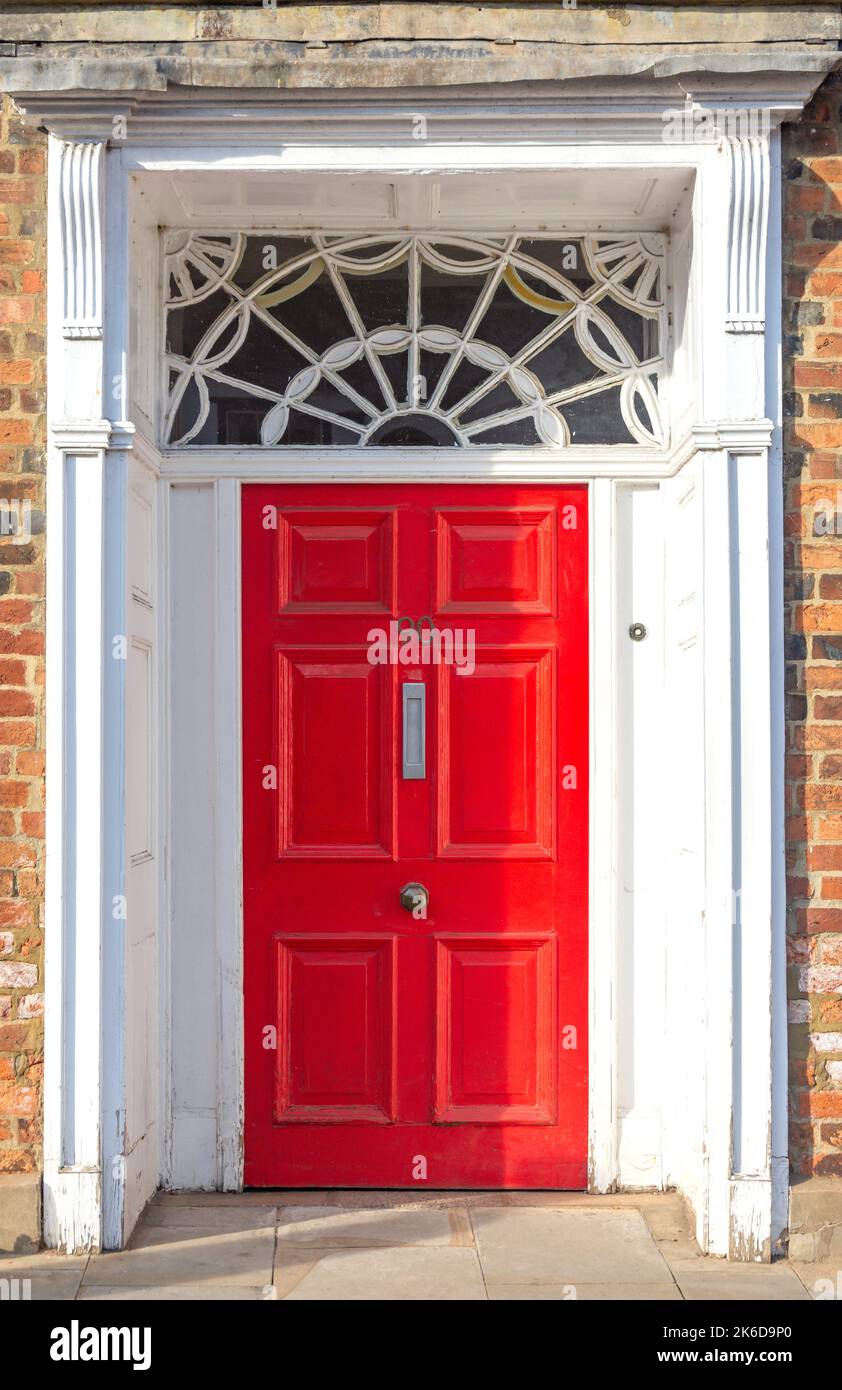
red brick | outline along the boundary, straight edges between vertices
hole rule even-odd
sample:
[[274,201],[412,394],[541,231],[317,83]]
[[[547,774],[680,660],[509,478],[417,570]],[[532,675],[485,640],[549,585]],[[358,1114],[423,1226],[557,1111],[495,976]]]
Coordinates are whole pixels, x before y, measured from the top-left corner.
[[34,299],[30,296],[17,295],[17,296],[8,295],[0,298],[0,324],[17,324],[33,322],[35,314],[35,306]]
[[0,1081],[0,1112],[7,1115],[28,1117],[36,1114],[37,1098],[37,1092],[32,1086],[21,1086]]
[[33,866],[38,858],[35,848],[28,844],[7,838],[0,841],[0,866],[11,867]]
[[[794,383],[796,387],[811,388],[830,388],[839,387],[842,382],[842,364],[818,363],[807,362],[800,359],[794,363]],[[838,278],[842,284],[842,273]]]
[[799,1097],[799,1112],[804,1115],[808,1115],[820,1118],[842,1118],[842,1092],[817,1091],[812,1093],[802,1093]]
[[842,157],[835,156],[831,157],[819,157],[812,159],[810,167],[815,175],[820,179],[832,185],[836,183],[842,183]]
[[44,650],[44,635],[42,631],[25,629],[21,631],[13,631],[0,629],[0,652],[9,652],[27,655],[42,655]]
[[[32,260],[34,251],[33,241],[16,239],[0,242],[0,264],[21,264]],[[0,234],[5,235],[2,230],[4,223],[0,219]]]
[[43,150],[27,149],[21,149],[19,157],[18,166],[20,173],[31,174],[43,174],[45,170],[45,158]]
[[810,845],[807,852],[807,862],[809,870],[842,870],[842,845]]
[[33,378],[33,364],[31,360],[21,359],[20,360],[0,361],[0,385],[28,384]]
[[33,746],[36,740],[35,726],[32,722],[0,720],[0,746]]
[[842,786],[834,783],[812,784],[799,789],[798,801],[808,810],[842,810]]
[[0,423],[0,443],[7,443],[23,445],[30,445],[33,440],[33,426],[31,420],[11,419],[2,419]]
[[20,807],[28,805],[30,798],[30,785],[28,781],[7,781],[0,781],[0,806],[9,807],[13,806]]
[[21,776],[34,776],[39,777],[43,776],[45,769],[45,754],[43,750],[22,749],[17,750],[15,761],[16,772]]

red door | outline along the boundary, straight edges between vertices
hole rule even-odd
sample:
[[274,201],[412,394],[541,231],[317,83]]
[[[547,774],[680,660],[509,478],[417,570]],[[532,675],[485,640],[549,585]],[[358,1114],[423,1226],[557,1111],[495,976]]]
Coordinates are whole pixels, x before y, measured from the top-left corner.
[[[245,1183],[254,1186],[489,1188],[583,1188],[587,1180],[587,493],[585,487],[272,485],[243,488],[243,651],[245,972]],[[407,618],[432,635],[411,638]]]

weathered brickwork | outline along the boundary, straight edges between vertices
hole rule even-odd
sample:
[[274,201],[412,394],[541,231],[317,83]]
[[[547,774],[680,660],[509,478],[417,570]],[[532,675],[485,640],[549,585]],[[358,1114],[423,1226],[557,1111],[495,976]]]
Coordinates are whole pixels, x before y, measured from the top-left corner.
[[0,111],[0,1173],[32,1171],[41,1168],[41,1105],[43,982],[43,860],[44,522],[45,450],[44,381],[46,138],[25,128],[6,102]]
[[842,73],[826,81],[802,119],[784,131],[785,537],[786,570],[788,946],[790,998],[791,1163],[795,1174],[842,1175]]

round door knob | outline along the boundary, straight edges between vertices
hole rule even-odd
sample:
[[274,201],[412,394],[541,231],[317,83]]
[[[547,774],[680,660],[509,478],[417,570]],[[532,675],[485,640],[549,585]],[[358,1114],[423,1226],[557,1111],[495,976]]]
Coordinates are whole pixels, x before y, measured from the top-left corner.
[[404,885],[399,894],[401,906],[407,911],[419,917],[426,916],[426,911],[429,901],[429,894],[427,889],[421,884],[417,882],[411,882]]

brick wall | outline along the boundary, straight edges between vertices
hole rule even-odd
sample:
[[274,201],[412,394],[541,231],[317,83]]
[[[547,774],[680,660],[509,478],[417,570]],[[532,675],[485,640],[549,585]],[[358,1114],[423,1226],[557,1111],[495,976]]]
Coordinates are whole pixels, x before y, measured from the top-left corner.
[[[45,465],[44,385],[46,137],[26,131],[5,102],[0,111],[0,691],[0,1173],[32,1171],[41,1167],[41,1113],[43,966],[42,922],[43,834],[44,469]],[[13,506],[3,513],[3,502],[29,504],[18,507],[19,530]]]
[[786,589],[788,940],[790,1013],[791,1163],[794,1174],[842,1175],[842,109],[842,73],[826,81],[801,121],[784,130],[785,538]]

